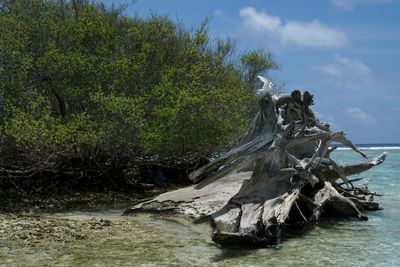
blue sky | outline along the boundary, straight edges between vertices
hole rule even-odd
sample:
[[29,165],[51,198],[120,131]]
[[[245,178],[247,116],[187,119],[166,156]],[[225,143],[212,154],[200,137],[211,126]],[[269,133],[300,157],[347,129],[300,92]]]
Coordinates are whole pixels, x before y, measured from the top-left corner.
[[334,130],[344,130],[355,143],[400,143],[400,0],[232,0],[203,0],[199,1],[179,0],[139,0],[125,12],[129,15],[136,14],[145,18],[152,12],[162,15],[168,15],[172,20],[180,19],[187,27],[196,26],[206,17],[210,18],[209,30],[214,38],[230,37],[238,43],[239,51],[262,47],[272,52],[281,66],[280,70],[271,72],[270,76],[276,84],[284,84],[283,90],[289,92],[294,89],[309,90],[315,97],[314,110],[322,121],[330,123]]

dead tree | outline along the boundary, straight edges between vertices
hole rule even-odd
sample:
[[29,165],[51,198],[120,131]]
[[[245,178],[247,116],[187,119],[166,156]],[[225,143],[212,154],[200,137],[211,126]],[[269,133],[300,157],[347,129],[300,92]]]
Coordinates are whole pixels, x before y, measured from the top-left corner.
[[[260,110],[253,121],[248,132],[235,146],[215,160],[191,173],[189,177],[196,185],[163,194],[151,200],[139,204],[124,213],[129,214],[136,212],[171,212],[185,214],[201,220],[210,219],[214,229],[212,239],[219,244],[228,245],[242,244],[267,247],[279,244],[282,233],[286,229],[303,229],[318,223],[322,214],[351,217],[368,220],[360,211],[367,210],[380,210],[379,204],[373,201],[374,194],[367,189],[355,187],[347,177],[351,175],[360,173],[380,164],[385,160],[386,153],[374,159],[370,159],[347,139],[343,132],[332,132],[328,124],[320,122],[315,116],[310,107],[313,103],[313,97],[307,90],[302,94],[297,90],[288,95],[274,95],[264,92],[259,101]],[[334,151],[331,142],[340,143],[351,148],[367,160],[358,164],[340,165],[330,158],[330,153]]]

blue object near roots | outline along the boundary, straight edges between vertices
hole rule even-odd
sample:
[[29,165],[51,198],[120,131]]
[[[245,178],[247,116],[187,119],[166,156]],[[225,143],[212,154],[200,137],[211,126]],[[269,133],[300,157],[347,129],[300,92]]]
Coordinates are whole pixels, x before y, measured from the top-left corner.
[[149,172],[151,179],[155,182],[160,183],[165,182],[166,178],[162,171],[159,169],[155,171],[151,170],[149,170]]

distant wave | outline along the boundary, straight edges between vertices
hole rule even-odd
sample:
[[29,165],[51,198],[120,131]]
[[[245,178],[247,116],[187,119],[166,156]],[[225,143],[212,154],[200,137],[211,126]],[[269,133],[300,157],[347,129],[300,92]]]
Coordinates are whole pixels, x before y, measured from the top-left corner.
[[[379,147],[381,146],[377,147],[379,146],[375,147],[357,147],[361,150],[400,150],[400,146],[385,146]],[[351,150],[351,148],[345,147],[338,147],[337,150]]]

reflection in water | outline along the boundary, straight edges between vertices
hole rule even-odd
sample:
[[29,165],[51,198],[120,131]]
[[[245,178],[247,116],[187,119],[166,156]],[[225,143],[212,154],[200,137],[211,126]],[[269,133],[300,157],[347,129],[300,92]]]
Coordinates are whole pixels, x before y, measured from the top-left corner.
[[[366,222],[345,219],[341,220],[326,219],[318,226],[302,235],[285,237],[280,249],[223,249],[214,244],[210,239],[211,229],[208,224],[196,224],[179,217],[162,217],[146,215],[137,215],[130,217],[120,217],[122,210],[92,213],[72,213],[58,214],[49,216],[73,222],[78,225],[96,218],[102,218],[111,222],[109,227],[94,228],[82,232],[83,238],[62,243],[62,236],[56,240],[55,234],[64,234],[68,231],[55,231],[52,238],[43,241],[25,242],[21,239],[11,240],[1,240],[4,229],[0,229],[0,266],[41,266],[50,265],[73,266],[79,265],[84,266],[264,266],[268,265],[279,266],[333,266],[398,266],[400,262],[400,215],[399,200],[400,185],[398,180],[400,165],[400,151],[392,151],[384,165],[363,174],[364,179],[372,190],[385,193],[383,197],[378,199],[386,210],[368,214],[370,219]],[[344,162],[350,162],[359,158],[349,151],[338,151],[335,156]],[[69,223],[59,227],[71,227]]]

